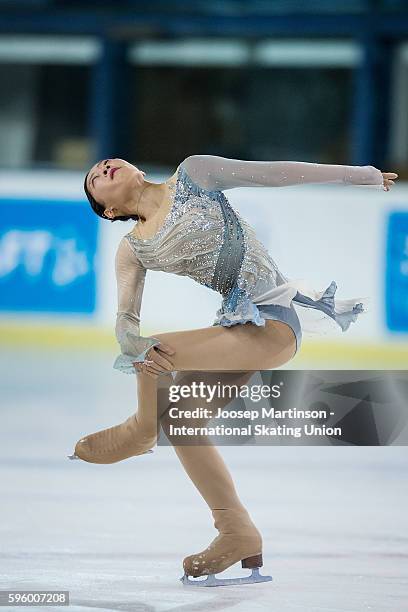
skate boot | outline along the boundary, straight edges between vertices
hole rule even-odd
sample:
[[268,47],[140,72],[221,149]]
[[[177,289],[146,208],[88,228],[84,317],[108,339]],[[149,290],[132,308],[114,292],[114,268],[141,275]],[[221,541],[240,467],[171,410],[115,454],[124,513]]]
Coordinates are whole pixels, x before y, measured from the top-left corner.
[[71,459],[81,459],[85,461],[93,463],[106,464],[114,463],[128,458],[150,452],[157,440],[157,432],[152,433],[146,429],[139,427],[136,413],[119,425],[105,429],[82,438],[76,443],[75,450],[73,455],[67,455]]
[[[205,550],[187,557],[183,560],[184,576],[180,579],[184,585],[199,586],[221,586],[270,581],[272,577],[259,575],[259,568],[263,566],[262,555],[262,538],[245,509],[216,509],[212,511],[214,519],[214,525],[220,533]],[[252,574],[246,577],[223,579],[216,578],[215,574],[220,573],[241,560],[242,567],[252,569]],[[207,580],[191,580],[189,576],[195,577],[207,576]]]

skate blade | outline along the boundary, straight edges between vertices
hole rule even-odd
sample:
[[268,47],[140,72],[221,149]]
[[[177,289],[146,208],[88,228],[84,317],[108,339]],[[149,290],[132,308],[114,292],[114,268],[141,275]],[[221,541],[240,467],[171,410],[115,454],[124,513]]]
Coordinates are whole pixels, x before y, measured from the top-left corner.
[[235,578],[225,578],[221,579],[217,578],[215,574],[209,574],[205,580],[191,578],[185,574],[180,579],[184,586],[201,587],[207,587],[228,586],[250,584],[273,581],[272,576],[267,576],[259,574],[259,568],[253,568],[250,576]]
[[[71,460],[81,460],[81,458],[74,453],[71,455],[66,456]],[[145,454],[152,453],[155,451],[151,450],[148,450],[141,454]]]

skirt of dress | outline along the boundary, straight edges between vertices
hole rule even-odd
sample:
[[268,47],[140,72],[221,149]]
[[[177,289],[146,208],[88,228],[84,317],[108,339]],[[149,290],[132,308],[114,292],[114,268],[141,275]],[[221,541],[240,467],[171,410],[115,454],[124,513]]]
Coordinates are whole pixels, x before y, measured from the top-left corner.
[[[285,323],[291,327],[296,339],[296,350],[295,354],[297,353],[301,345],[302,337],[302,330],[300,320],[292,302],[289,307],[284,306],[277,304],[269,304],[257,306],[257,310],[262,320],[269,319],[280,321]],[[257,324],[256,321],[248,319],[246,320],[235,321],[229,325],[226,324],[226,318],[224,318],[222,322],[217,321],[213,323],[213,326],[220,325],[225,326],[229,326],[237,324],[244,324],[250,322]]]
[[356,321],[359,315],[367,311],[368,298],[339,299],[335,297],[337,285],[334,279],[327,288],[322,290],[316,290],[304,279],[287,279],[279,286],[272,286],[260,295],[249,297],[247,293],[235,283],[231,290],[224,298],[213,325],[231,326],[250,322],[259,326],[265,326],[265,319],[272,319],[281,321],[291,326],[296,338],[296,352],[299,350],[303,336],[303,332],[320,336],[331,332],[335,330],[345,332],[349,327],[351,323]]

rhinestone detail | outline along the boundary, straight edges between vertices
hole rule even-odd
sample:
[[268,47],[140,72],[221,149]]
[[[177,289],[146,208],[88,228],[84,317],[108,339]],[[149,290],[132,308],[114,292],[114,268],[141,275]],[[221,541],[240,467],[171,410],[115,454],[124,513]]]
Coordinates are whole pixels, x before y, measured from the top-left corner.
[[[193,181],[181,165],[178,170],[175,187],[171,194],[172,200],[169,211],[161,227],[155,235],[146,239],[137,239],[131,230],[126,237],[135,253],[146,269],[168,272],[189,277],[200,284],[219,292],[224,298],[223,304],[217,315],[238,309],[248,302],[252,296],[263,292],[274,283],[280,284],[286,280],[280,272],[264,246],[257,238],[254,230],[232,206],[225,194],[219,190],[207,190]],[[253,304],[251,318],[256,317],[255,308]]]

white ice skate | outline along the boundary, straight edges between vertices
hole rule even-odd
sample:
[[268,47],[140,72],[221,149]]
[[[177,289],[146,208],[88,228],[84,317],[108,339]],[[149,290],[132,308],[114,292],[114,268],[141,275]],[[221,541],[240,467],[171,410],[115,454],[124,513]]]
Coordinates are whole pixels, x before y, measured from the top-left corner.
[[[254,567],[252,563],[246,559],[242,559],[241,564],[242,568],[252,569],[252,573],[248,576],[233,578],[217,578],[215,574],[208,574],[204,580],[202,576],[195,578],[184,574],[180,579],[184,586],[199,587],[207,587],[228,586],[250,584],[273,581],[272,576],[264,575],[260,574],[259,569],[260,566]],[[262,566],[262,561],[259,562]]]

